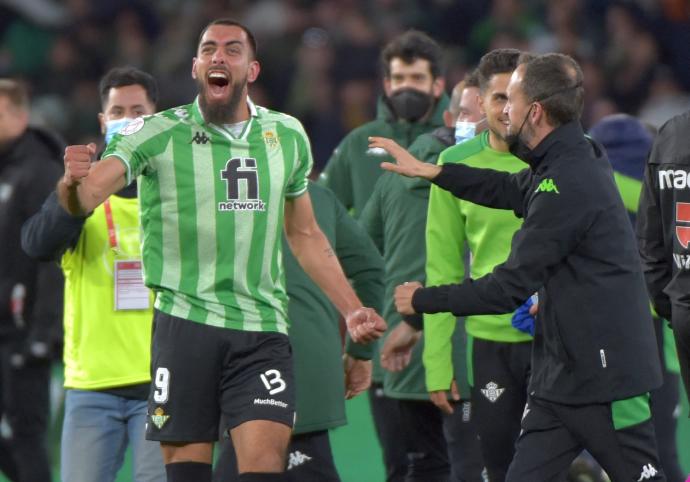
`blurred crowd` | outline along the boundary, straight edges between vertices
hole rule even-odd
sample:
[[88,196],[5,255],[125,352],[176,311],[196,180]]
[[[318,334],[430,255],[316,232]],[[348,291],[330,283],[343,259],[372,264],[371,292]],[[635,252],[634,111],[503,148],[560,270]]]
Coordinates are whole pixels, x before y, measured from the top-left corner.
[[583,66],[587,99],[583,121],[586,129],[606,114],[626,111],[657,127],[674,114],[690,109],[690,58],[685,51],[690,43],[690,8],[686,0],[492,0],[152,0],[63,0],[0,0],[0,77],[20,77],[30,85],[35,121],[56,128],[71,143],[90,141],[98,137],[94,115],[99,110],[98,79],[112,66],[132,65],[152,73],[162,85],[159,109],[185,103],[197,92],[190,76],[190,59],[200,28],[212,18],[231,16],[247,24],[257,35],[262,74],[250,93],[257,103],[295,115],[303,121],[312,140],[317,170],[323,166],[336,143],[349,131],[374,116],[375,97],[379,94],[380,66],[378,56],[382,45],[410,27],[426,31],[443,44],[446,53],[447,85],[454,85],[486,51],[505,46],[539,53],[555,51],[571,54]]

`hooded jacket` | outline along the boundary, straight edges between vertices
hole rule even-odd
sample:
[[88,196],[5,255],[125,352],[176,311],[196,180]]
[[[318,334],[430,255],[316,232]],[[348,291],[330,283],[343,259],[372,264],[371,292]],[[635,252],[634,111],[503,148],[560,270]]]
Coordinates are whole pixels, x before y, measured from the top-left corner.
[[573,405],[611,402],[637,396],[661,385],[660,360],[643,275],[630,222],[614,181],[610,165],[601,146],[586,138],[577,121],[555,128],[536,148],[523,158],[531,167],[515,175],[451,164],[445,165],[434,183],[464,199],[495,208],[511,209],[525,221],[513,238],[509,258],[489,275],[457,285],[449,285],[417,290],[413,298],[413,307],[419,312],[450,311],[457,315],[503,313],[513,311],[534,291],[539,290],[539,309],[533,345],[532,374],[529,389],[532,396],[554,402]]
[[[424,280],[425,257],[425,240],[424,236],[431,183],[425,179],[403,177],[387,172],[379,177],[373,192],[362,213],[359,220],[376,244],[385,261],[385,290],[383,316],[388,325],[388,333],[403,320],[393,305],[393,294],[396,286],[410,280]],[[425,386],[424,369],[422,364],[423,338],[413,349],[411,363],[398,373],[382,372],[385,394],[391,398],[421,400],[428,400],[429,396]],[[408,149],[411,154],[422,161],[435,164],[441,152],[454,142],[453,131],[444,126],[432,132],[421,135]]]
[[444,94],[437,101],[431,114],[426,121],[410,122],[398,119],[382,97],[378,101],[376,119],[356,128],[345,137],[335,149],[319,181],[332,190],[338,198],[353,215],[358,218],[371,194],[378,179],[383,172],[380,166],[381,162],[392,161],[392,159],[383,149],[369,148],[368,136],[379,136],[391,138],[403,147],[408,147],[420,135],[443,125],[443,113],[449,102],[448,96]]
[[[58,339],[62,308],[62,276],[57,265],[53,263],[42,263],[32,259],[22,251],[20,240],[21,225],[40,208],[43,202],[54,188],[61,174],[61,158],[64,152],[64,142],[45,130],[31,127],[15,141],[0,152],[0,244],[2,251],[0,258],[0,339],[27,337],[46,342]],[[17,303],[21,290],[19,286],[24,287],[23,303]]]

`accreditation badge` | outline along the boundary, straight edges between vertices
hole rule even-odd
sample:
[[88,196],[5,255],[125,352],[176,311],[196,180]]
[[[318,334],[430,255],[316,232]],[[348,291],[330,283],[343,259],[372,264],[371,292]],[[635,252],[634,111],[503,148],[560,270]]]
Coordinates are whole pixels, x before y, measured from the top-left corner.
[[143,273],[141,260],[120,260],[116,259],[114,262],[114,288],[115,298],[114,302],[115,310],[145,310],[150,308],[150,296],[148,288],[144,284]]

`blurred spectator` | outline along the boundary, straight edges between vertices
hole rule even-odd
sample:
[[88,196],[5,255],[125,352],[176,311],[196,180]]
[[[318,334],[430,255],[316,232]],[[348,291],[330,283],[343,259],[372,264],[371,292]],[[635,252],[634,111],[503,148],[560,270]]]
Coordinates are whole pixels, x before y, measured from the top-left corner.
[[648,29],[643,25],[642,16],[639,10],[628,4],[615,4],[608,9],[606,17],[607,46],[604,52],[605,63],[604,68],[611,96],[622,111],[632,113],[636,112],[648,92],[655,66],[659,58],[658,45]]
[[526,39],[536,34],[538,23],[533,15],[525,6],[522,0],[492,0],[491,9],[488,16],[474,25],[471,32],[469,42],[471,61],[476,62],[485,52],[499,48],[515,48],[521,50],[527,50],[522,45],[499,43],[495,41],[495,36],[507,36],[514,39]]
[[[635,115],[642,106],[649,107],[648,96],[661,96],[661,112],[666,110],[669,83],[657,84],[657,62],[668,65],[675,77],[673,88],[690,89],[690,60],[684,47],[690,43],[690,17],[685,0],[584,1],[578,0],[495,0],[488,2],[480,0],[432,0],[423,3],[413,0],[316,0],[304,1],[194,0],[105,0],[96,4],[83,0],[59,2],[52,0],[1,0],[0,9],[0,74],[22,76],[30,81],[37,113],[72,142],[94,139],[87,114],[97,107],[94,83],[110,67],[124,62],[144,68],[169,81],[162,85],[160,108],[181,104],[196,92],[188,74],[188,60],[196,33],[210,19],[230,15],[251,25],[257,32],[264,69],[258,83],[251,88],[251,96],[269,108],[288,111],[302,118],[315,147],[316,173],[342,133],[374,118],[377,86],[377,53],[384,44],[411,27],[429,30],[445,42],[445,57],[453,67],[446,80],[452,85],[461,80],[470,65],[489,49],[509,47],[540,52],[561,51],[579,58],[586,67],[585,82],[598,84],[594,90],[588,86],[583,123],[588,127],[605,115],[622,110]],[[92,85],[79,84],[86,77]]]
[[672,71],[668,68],[662,66],[656,69],[654,78],[650,87],[650,94],[640,110],[639,116],[641,120],[653,126],[658,129],[669,119],[686,111],[690,110],[690,94],[682,90]]
[[29,126],[29,97],[23,85],[13,80],[0,79],[0,244],[2,251],[0,258],[0,414],[8,425],[10,433],[0,441],[0,470],[12,480],[20,482],[44,482],[52,480],[46,445],[46,433],[49,414],[50,356],[59,337],[62,301],[62,279],[57,266],[32,260],[20,248],[20,231],[22,223],[36,212],[61,175],[61,159],[65,144],[50,132]]

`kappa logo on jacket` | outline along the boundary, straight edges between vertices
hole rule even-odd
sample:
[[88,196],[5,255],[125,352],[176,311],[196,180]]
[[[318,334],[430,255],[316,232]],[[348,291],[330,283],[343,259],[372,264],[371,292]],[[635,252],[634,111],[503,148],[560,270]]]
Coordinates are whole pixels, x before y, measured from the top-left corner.
[[560,194],[558,189],[552,178],[548,178],[542,180],[539,185],[534,192],[555,192],[556,194]]

